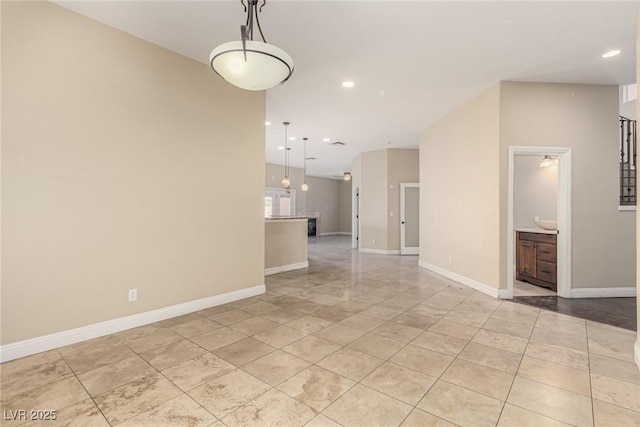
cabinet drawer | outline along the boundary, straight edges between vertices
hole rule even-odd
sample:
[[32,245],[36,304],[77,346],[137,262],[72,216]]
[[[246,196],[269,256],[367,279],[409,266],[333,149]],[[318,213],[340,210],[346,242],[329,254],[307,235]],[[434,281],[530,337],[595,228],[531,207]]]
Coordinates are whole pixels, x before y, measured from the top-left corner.
[[542,261],[537,261],[536,266],[536,277],[537,279],[552,283],[556,283],[556,264],[548,262]]
[[556,244],[556,234],[531,233],[523,232],[518,232],[519,238],[521,240],[526,240],[543,243]]
[[556,264],[557,254],[557,247],[555,244],[543,243],[536,243],[537,255],[537,260],[544,261]]

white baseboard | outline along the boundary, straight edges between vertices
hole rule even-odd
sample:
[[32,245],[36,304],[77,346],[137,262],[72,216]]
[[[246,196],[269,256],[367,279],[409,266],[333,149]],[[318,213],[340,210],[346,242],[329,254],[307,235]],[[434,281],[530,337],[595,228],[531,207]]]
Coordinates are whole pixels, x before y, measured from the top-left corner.
[[475,280],[450,271],[420,260],[418,263],[420,267],[427,269],[448,278],[495,298],[498,298],[502,295],[507,295],[508,290],[504,289],[498,289]]
[[197,311],[265,293],[265,284],[217,295],[133,315],[97,323],[69,330],[7,344],[0,346],[0,363],[49,350],[126,330]]
[[577,288],[571,289],[571,298],[594,298],[617,297],[636,297],[636,287],[612,287],[610,288]]
[[360,252],[376,254],[391,255],[398,255],[400,254],[400,250],[393,250],[375,249],[363,248],[359,248]]
[[351,236],[353,234],[350,232],[327,232],[325,233],[320,233],[319,236],[323,236],[338,235],[347,235]]
[[296,263],[281,266],[273,267],[265,269],[265,276],[299,269],[308,268],[308,261],[304,261],[306,262]]
[[640,368],[640,338],[639,338],[635,341],[634,350],[634,356],[635,362],[638,367],[639,370]]
[[501,299],[513,299],[513,293],[511,290],[511,292],[507,289],[498,289],[498,298]]

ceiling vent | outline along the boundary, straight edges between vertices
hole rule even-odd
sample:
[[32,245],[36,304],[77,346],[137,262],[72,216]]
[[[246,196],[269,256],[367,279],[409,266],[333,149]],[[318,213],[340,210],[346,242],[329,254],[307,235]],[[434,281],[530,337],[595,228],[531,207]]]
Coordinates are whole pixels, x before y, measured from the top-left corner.
[[313,157],[306,157],[306,160],[317,160],[317,158]]
[[346,144],[340,141],[336,141],[331,143],[328,145],[339,146],[345,146]]

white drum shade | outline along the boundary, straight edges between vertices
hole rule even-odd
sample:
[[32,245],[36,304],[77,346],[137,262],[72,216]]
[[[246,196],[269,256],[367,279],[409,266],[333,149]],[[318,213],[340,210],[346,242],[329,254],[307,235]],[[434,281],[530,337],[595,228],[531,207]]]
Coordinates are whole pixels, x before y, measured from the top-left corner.
[[246,40],[246,62],[241,40],[225,43],[215,48],[210,55],[211,68],[224,79],[235,86],[247,90],[259,91],[268,89],[284,82],[290,77],[293,72],[294,67],[292,58],[283,50],[275,46],[262,42]]

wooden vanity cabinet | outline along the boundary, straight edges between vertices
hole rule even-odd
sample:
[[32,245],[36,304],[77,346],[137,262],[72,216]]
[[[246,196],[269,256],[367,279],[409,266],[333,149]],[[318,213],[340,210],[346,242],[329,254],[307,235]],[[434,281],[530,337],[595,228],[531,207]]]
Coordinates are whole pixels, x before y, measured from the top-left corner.
[[522,281],[557,291],[557,234],[552,234],[521,232],[516,232],[516,279]]

